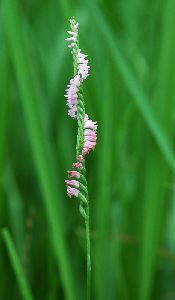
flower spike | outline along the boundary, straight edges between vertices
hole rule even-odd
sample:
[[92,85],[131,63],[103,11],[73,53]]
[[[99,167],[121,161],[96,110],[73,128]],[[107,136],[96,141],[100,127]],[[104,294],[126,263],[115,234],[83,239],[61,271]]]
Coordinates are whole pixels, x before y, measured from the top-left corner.
[[70,44],[68,46],[69,48],[73,48],[75,45],[77,41],[78,33],[78,24],[79,26],[78,22],[76,23],[74,19],[75,18],[71,19],[70,20],[71,31],[67,31],[67,33],[71,36],[65,39],[65,40],[69,42]]
[[90,68],[89,64],[89,60],[87,59],[87,55],[83,54],[79,46],[78,29],[79,25],[73,17],[70,21],[71,30],[67,31],[70,36],[65,40],[68,41],[68,48],[71,48],[71,52],[73,56],[74,76],[70,81],[67,87],[65,95],[67,99],[68,113],[72,118],[77,119],[78,129],[76,151],[76,162],[72,163],[73,170],[68,171],[68,178],[72,178],[65,181],[67,188],[67,193],[69,197],[76,197],[80,200],[79,210],[82,217],[84,218],[86,230],[87,252],[87,299],[90,299],[90,274],[91,270],[90,253],[90,244],[89,221],[89,204],[87,182],[86,177],[85,156],[89,154],[90,150],[95,148],[97,139],[97,123],[90,120],[87,114],[85,114],[85,108],[83,95],[82,90],[82,86],[85,80],[89,75]]

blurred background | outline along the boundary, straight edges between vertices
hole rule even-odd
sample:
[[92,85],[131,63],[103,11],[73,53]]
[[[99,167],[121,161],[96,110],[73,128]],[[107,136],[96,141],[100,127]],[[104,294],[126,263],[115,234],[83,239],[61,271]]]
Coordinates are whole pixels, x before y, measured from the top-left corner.
[[174,136],[175,122],[174,100],[175,94],[175,23],[174,19],[175,7],[175,0],[115,0],[87,0],[82,1],[60,0],[0,0],[0,181],[0,299],[5,300],[80,300],[86,298],[86,247],[84,223],[79,213],[77,199],[68,199],[64,182],[75,158],[77,123],[67,115],[66,100],[64,96],[66,86],[73,75],[72,58],[65,41],[69,27],[69,20],[73,15],[79,23],[80,49],[90,57],[91,75],[84,83],[84,94],[87,112],[91,119],[98,121],[98,141],[96,150],[87,157],[87,171],[90,200],[92,258],[92,300],[175,300],[175,184],[174,180],[175,166]]

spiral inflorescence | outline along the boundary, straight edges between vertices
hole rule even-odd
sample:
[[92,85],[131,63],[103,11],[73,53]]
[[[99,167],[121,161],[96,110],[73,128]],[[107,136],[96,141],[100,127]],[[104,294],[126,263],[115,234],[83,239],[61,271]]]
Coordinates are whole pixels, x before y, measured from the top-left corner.
[[69,108],[68,114],[73,118],[77,119],[78,127],[77,140],[76,151],[76,155],[77,161],[72,165],[74,170],[68,172],[68,176],[74,179],[66,180],[67,188],[67,193],[69,197],[78,197],[80,201],[79,211],[86,221],[88,217],[88,193],[86,177],[85,159],[85,155],[89,153],[90,150],[95,148],[96,142],[96,131],[97,127],[96,122],[92,122],[85,113],[85,107],[83,95],[83,90],[82,85],[84,80],[89,76],[89,72],[90,68],[88,64],[87,55],[83,54],[79,48],[78,28],[78,24],[73,17],[70,21],[71,31],[68,31],[69,37],[66,39],[69,43],[68,47],[71,48],[71,52],[73,56],[74,78],[70,80],[70,83],[66,91],[67,104]]
[[69,37],[66,39],[69,43],[68,47],[72,49],[71,52],[73,56],[74,78],[71,79],[69,85],[67,86],[66,93],[65,97],[67,98],[68,113],[72,118],[77,119],[78,129],[77,135],[76,156],[76,161],[72,165],[73,169],[68,171],[68,180],[66,180],[67,189],[67,193],[69,197],[76,197],[80,200],[79,206],[79,210],[81,215],[85,221],[86,233],[87,255],[87,300],[91,299],[90,298],[90,275],[91,271],[90,248],[89,214],[89,203],[86,176],[85,157],[91,150],[95,148],[96,144],[97,136],[97,126],[96,122],[91,121],[88,116],[85,112],[85,105],[83,95],[83,89],[82,85],[85,79],[89,76],[89,72],[90,68],[88,64],[88,60],[86,55],[82,53],[79,47],[78,28],[79,25],[74,18],[70,20],[71,31],[68,31]]

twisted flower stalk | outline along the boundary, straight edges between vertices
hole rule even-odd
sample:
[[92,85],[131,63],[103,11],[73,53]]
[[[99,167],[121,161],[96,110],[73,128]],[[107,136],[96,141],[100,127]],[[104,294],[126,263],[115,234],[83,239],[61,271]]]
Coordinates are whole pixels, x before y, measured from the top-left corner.
[[90,298],[90,278],[91,270],[90,247],[89,217],[89,204],[88,191],[86,177],[85,157],[90,151],[90,150],[95,148],[96,144],[97,134],[96,135],[97,126],[96,122],[91,121],[88,116],[85,112],[85,105],[83,95],[83,90],[82,85],[84,80],[89,76],[89,72],[90,68],[88,64],[87,56],[82,53],[79,47],[78,28],[78,22],[77,24],[74,18],[70,20],[71,31],[68,31],[69,37],[66,39],[69,43],[68,47],[72,49],[71,52],[73,56],[74,75],[74,79],[71,79],[66,91],[67,104],[69,108],[68,113],[71,117],[77,119],[78,127],[77,141],[76,150],[76,157],[77,161],[72,165],[74,170],[68,171],[68,177],[72,179],[66,180],[67,188],[67,193],[69,197],[76,197],[80,200],[79,209],[80,213],[84,219],[85,223],[86,230],[87,252],[87,300],[91,299]]

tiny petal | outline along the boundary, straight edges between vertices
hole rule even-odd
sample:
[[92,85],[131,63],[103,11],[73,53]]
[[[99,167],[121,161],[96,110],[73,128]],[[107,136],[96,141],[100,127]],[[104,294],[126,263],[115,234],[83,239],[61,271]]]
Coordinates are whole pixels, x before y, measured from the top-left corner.
[[78,193],[79,193],[78,189],[70,187],[69,185],[67,188],[67,193],[69,197],[76,196],[74,197],[78,197]]
[[75,36],[76,34],[76,32],[71,31],[67,31],[68,34],[71,35]]
[[84,157],[82,155],[78,155],[77,158],[77,159],[79,162],[83,162],[84,161]]
[[80,177],[80,173],[76,171],[68,171],[68,177],[73,177],[79,179]]
[[74,187],[79,188],[79,182],[76,180],[66,180],[66,182],[65,180],[66,184]]
[[74,168],[81,169],[82,168],[82,164],[79,162],[75,162],[77,163],[73,163],[72,165]]
[[73,36],[68,38],[64,39],[67,41],[75,41],[75,37]]
[[68,48],[73,48],[75,44],[76,43],[71,43],[73,44],[68,45]]

